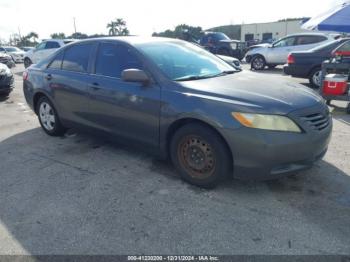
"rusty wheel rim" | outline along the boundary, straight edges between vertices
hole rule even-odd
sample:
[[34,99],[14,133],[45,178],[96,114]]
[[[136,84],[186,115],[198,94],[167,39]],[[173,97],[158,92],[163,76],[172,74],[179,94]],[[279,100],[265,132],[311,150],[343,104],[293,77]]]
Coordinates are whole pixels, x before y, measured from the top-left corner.
[[201,137],[193,135],[190,135],[183,138],[180,142],[178,148],[178,156],[181,165],[187,172],[192,178],[203,179],[210,177],[214,173],[216,166],[216,161],[214,152],[211,145]]

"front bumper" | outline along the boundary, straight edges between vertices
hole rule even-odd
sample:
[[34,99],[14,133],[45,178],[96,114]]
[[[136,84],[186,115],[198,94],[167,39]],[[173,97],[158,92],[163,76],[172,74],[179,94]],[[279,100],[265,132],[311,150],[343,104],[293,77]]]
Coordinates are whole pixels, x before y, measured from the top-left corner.
[[233,155],[234,169],[234,177],[241,179],[266,180],[282,177],[312,167],[313,163],[320,159],[326,154],[332,131],[332,120],[330,118],[328,127],[322,130],[307,130],[303,133],[282,132],[262,130],[242,127],[236,130],[222,129],[222,134],[227,141]]

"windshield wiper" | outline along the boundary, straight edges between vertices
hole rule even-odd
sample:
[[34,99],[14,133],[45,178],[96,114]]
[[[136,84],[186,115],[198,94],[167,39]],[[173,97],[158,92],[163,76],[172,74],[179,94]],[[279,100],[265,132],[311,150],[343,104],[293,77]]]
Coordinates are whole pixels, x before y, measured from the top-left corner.
[[223,71],[217,74],[203,75],[193,75],[177,78],[173,80],[176,81],[190,81],[204,79],[210,78],[217,77],[229,74],[232,74],[238,71],[232,70],[226,70],[228,71]]
[[195,75],[190,75],[192,76],[187,76],[174,79],[174,81],[188,81],[197,80],[204,79],[212,77],[211,75],[209,76],[203,75],[205,76]]

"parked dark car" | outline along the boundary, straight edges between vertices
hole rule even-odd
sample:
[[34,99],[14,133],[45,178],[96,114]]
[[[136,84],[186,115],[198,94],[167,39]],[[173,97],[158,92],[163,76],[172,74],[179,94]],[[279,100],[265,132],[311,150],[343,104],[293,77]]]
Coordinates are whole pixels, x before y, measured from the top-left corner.
[[8,96],[13,89],[14,78],[12,73],[10,69],[5,65],[0,63],[0,96]]
[[240,60],[244,57],[244,43],[241,42],[237,40],[233,40],[223,33],[219,32],[205,32],[201,39],[200,40],[200,45],[204,46],[206,49],[215,54],[230,56],[234,57]]
[[282,82],[277,78],[245,71],[239,72],[216,56],[193,44],[179,40],[156,38],[121,37],[84,40],[61,48],[55,54],[28,68],[23,75],[24,94],[29,105],[36,113],[43,129],[48,135],[55,136],[62,135],[67,128],[76,128],[116,138],[123,143],[138,145],[165,158],[169,156],[184,180],[199,186],[210,188],[229,176],[245,179],[272,179],[311,167],[313,163],[326,153],[332,130],[332,120],[327,107],[321,97],[315,92],[301,85]]
[[15,62],[13,60],[11,56],[4,52],[0,52],[0,62],[1,64],[5,64],[7,67],[11,68],[15,66]]
[[288,75],[290,75],[294,77],[305,78],[309,79],[311,86],[315,88],[319,88],[321,84],[321,70],[322,62],[331,58],[333,50],[345,43],[349,41],[349,38],[339,39],[312,49],[308,51],[303,51],[293,52],[289,54],[287,62],[289,63],[284,66],[284,72]]

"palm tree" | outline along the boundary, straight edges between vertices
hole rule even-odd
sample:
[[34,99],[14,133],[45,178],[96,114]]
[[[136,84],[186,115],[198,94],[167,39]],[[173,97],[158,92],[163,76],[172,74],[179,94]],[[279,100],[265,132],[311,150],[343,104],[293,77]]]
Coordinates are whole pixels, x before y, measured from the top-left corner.
[[36,43],[38,42],[36,41],[39,37],[39,35],[35,32],[31,32],[25,37],[28,39],[33,39],[33,42]]
[[109,29],[109,35],[113,35],[113,36],[117,35],[120,36],[125,35],[129,35],[129,31],[126,25],[126,23],[122,18],[118,18],[114,20],[116,21],[111,21],[111,22],[107,24],[107,29]]

